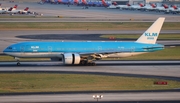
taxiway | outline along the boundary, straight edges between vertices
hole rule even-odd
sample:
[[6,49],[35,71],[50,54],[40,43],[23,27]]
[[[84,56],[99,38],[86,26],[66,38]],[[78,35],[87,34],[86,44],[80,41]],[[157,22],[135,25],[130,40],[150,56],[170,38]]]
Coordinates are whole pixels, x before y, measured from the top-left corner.
[[[153,101],[158,101],[158,103],[178,103],[180,100],[180,92],[158,92],[154,93],[98,93],[104,96],[103,97],[102,99],[99,99],[99,102],[122,102],[122,101],[126,103],[151,103],[156,103]],[[83,93],[79,94],[56,94],[38,95],[26,95],[8,96],[0,96],[0,102],[7,103],[26,103],[24,102],[33,103],[47,103],[64,102],[76,103],[83,102],[94,102],[98,101],[91,96],[95,95],[91,93]],[[131,101],[132,102],[129,102],[127,101]],[[144,102],[145,100],[146,102]],[[147,102],[148,100],[149,102]],[[168,101],[170,102],[167,102]]]

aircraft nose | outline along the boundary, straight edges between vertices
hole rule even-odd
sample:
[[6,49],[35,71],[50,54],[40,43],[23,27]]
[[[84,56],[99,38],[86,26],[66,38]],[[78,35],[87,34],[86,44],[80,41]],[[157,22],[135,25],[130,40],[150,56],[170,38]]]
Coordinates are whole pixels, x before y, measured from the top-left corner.
[[7,51],[7,49],[4,49],[3,52],[5,55]]

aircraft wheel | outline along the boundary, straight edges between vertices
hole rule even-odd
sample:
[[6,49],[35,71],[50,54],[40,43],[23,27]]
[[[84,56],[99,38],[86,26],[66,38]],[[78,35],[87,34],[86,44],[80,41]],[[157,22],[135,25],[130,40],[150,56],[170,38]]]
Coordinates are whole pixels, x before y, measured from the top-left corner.
[[97,65],[93,62],[92,65],[93,66]]
[[87,63],[87,66],[91,66],[91,63]]
[[20,66],[20,63],[18,61],[17,66]]
[[97,65],[93,62],[91,62],[86,65],[90,66],[94,66]]
[[86,66],[88,63],[87,62],[83,60],[84,61],[80,61],[80,65],[82,65]]

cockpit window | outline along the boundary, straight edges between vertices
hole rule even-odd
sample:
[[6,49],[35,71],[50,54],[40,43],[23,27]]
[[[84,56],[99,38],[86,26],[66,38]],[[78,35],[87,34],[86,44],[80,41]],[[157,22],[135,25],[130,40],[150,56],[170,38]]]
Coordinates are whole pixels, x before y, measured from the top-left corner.
[[8,47],[7,49],[12,49],[12,47]]

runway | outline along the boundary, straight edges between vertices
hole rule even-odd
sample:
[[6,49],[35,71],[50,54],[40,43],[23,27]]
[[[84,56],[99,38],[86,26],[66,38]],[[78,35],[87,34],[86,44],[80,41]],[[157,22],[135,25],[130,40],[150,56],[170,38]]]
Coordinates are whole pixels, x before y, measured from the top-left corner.
[[[176,103],[180,102],[180,92],[169,92],[165,93],[158,92],[154,93],[98,93],[104,96],[103,97],[102,99],[99,99],[99,102],[108,102],[115,103],[113,102],[130,103]],[[98,101],[92,97],[95,94],[91,93],[83,93],[79,94],[56,94],[38,95],[27,95],[9,96],[1,96],[0,98],[0,102],[5,103],[26,103],[24,102],[33,103],[48,103],[67,102],[72,103],[87,102],[89,103]],[[135,102],[132,102],[133,101]]]
[[[21,66],[16,66],[16,62],[0,62],[0,73],[59,73],[64,74],[62,73],[79,74],[90,74],[112,76],[123,76],[130,77],[151,78],[155,78],[180,81],[180,61],[97,61],[97,66],[66,66],[62,65],[62,62],[23,62],[22,61]],[[25,103],[23,102],[34,103],[41,102],[45,103],[60,102],[75,102],[73,103],[82,102],[97,102],[91,96],[95,94],[99,94],[103,95],[103,99],[99,100],[101,102],[113,102],[136,103],[157,103],[176,103],[180,102],[180,93],[178,88],[173,89],[175,90],[165,91],[144,91],[146,92],[141,91],[137,91],[135,92],[131,91],[127,92],[123,91],[117,92],[119,91],[109,92],[102,91],[100,92],[87,92],[86,94],[86,91],[82,92],[60,93],[62,92],[56,93],[42,93],[28,94],[10,95],[0,96],[0,102],[11,103],[16,102]]]
[[121,75],[138,76],[138,75],[142,77],[154,76],[159,77],[170,77],[178,79],[180,76],[180,61],[95,61],[97,65],[98,66],[66,66],[61,63],[63,62],[21,62],[21,66],[16,66],[16,62],[0,62],[0,72],[24,72],[48,72],[57,73],[55,72],[62,73],[60,72],[69,73],[82,73],[89,74],[113,75]]
[[[16,62],[1,62],[0,65],[0,73],[55,73],[86,74],[106,75],[134,77],[149,78],[163,79],[180,81],[180,61],[97,61],[97,66],[66,66],[62,65],[62,62],[23,62],[22,61],[21,66],[16,66]],[[98,101],[103,102],[126,103],[157,103],[175,103],[180,102],[180,95],[179,88],[175,88],[173,92],[173,90],[167,91],[143,91],[136,92],[130,91],[124,91],[119,92],[115,91],[110,93],[106,92],[91,92],[83,93],[85,92],[65,93],[39,93],[29,94],[10,95],[0,96],[0,102],[6,103],[21,102],[19,103],[29,102],[33,103],[44,102],[52,102],[50,103],[57,102],[75,102],[73,103],[86,102],[90,103],[93,102],[97,102],[91,96],[95,94],[99,94],[103,95],[103,99],[102,99]]]

